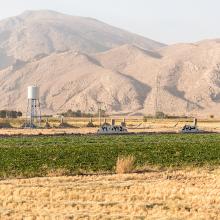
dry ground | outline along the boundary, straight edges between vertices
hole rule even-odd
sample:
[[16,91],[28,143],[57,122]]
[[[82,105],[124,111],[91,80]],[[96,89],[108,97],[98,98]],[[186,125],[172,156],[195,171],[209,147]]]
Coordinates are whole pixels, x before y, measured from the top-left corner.
[[83,176],[69,177],[51,177],[27,179],[22,179],[6,180],[0,181],[0,219],[101,219],[196,219],[194,220],[202,219],[206,220],[211,219],[220,219],[220,168],[213,171],[199,169],[193,170],[178,171],[148,172],[140,174]]
[[[65,120],[70,124],[80,128],[62,128],[40,129],[21,129],[17,128],[9,129],[5,128],[0,130],[0,135],[36,135],[43,134],[47,135],[62,134],[81,134],[96,133],[99,127],[93,128],[89,128],[85,127],[89,120],[90,119],[73,119]],[[192,122],[187,122],[183,120],[177,121],[179,120],[171,120],[167,119],[163,120],[149,120],[145,122],[140,118],[138,119],[127,119],[127,127],[129,132],[133,132],[137,133],[144,132],[173,132],[175,133],[180,131],[182,127],[186,124],[192,124]],[[199,129],[211,132],[220,132],[220,121],[214,121],[208,120],[204,121],[198,122]],[[119,118],[121,119],[116,120],[116,124],[120,124],[123,118]],[[95,124],[98,125],[98,120],[95,120]],[[57,120],[55,124],[51,123],[53,125],[58,125]],[[111,119],[108,119],[107,122],[110,123]]]

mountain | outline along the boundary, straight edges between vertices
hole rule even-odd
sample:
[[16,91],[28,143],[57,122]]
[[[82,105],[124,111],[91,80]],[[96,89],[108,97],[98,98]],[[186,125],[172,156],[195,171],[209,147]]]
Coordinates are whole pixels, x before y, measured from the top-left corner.
[[218,109],[220,106],[220,40],[208,40],[192,44],[178,44],[165,47],[154,51],[145,51],[133,46],[127,45],[113,49],[107,52],[101,53],[95,56],[101,64],[101,65],[109,69],[120,72],[126,76],[131,77],[151,88],[145,99],[141,113],[149,113],[153,114],[156,111],[162,111],[169,114],[184,115],[220,115]]
[[41,11],[27,11],[18,16],[6,19],[0,22],[0,68],[2,69],[12,64],[17,60],[28,61],[36,57],[50,54],[55,52],[71,50],[89,53],[94,53],[108,50],[115,47],[125,44],[133,44],[145,49],[154,49],[165,45],[143,37],[114,27],[94,19],[81,17],[71,16],[52,11],[43,10]]
[[220,116],[219,108],[220,104],[220,40],[216,39],[189,44],[178,44],[167,46],[145,38],[113,27],[93,19],[69,16],[49,11],[28,11],[19,16],[0,21],[0,91],[1,95],[0,104],[0,109],[8,108],[26,111],[27,100],[27,86],[35,84],[40,86],[42,113],[59,113],[70,109],[75,110],[79,109],[86,112],[97,112],[98,102],[102,102],[108,113],[117,114],[137,114],[141,115],[152,114],[159,111],[172,115]]
[[43,109],[48,112],[60,112],[69,109],[80,109],[84,111],[97,111],[97,101],[105,102],[109,111],[113,112],[124,111],[128,111],[132,112],[142,107],[142,103],[145,99],[145,94],[147,93],[148,87],[134,79],[114,71],[103,68],[98,62],[91,57],[85,54],[70,51],[66,52],[55,53],[41,59],[30,62],[22,67],[10,67],[0,72],[0,82],[1,80],[0,92],[5,95],[0,101],[0,106],[17,106],[24,111],[27,102],[26,98],[27,86],[34,83],[41,86],[41,104]]

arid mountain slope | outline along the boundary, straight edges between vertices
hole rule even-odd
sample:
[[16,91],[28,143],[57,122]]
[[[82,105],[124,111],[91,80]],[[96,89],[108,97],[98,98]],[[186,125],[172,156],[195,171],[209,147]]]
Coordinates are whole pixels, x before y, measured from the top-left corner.
[[43,113],[58,113],[69,109],[90,112],[97,111],[97,103],[101,101],[109,113],[143,114],[153,114],[157,111],[162,111],[171,115],[202,115],[206,116],[213,115],[220,116],[218,109],[220,105],[220,40],[208,40],[192,44],[179,44],[168,46],[153,41],[110,26],[93,19],[69,16],[49,11],[28,11],[19,16],[0,21],[0,90],[2,97],[0,101],[0,109],[7,108],[19,109],[25,112],[26,108],[26,90],[28,85],[36,84],[41,87],[41,100]]
[[0,69],[11,64],[17,59],[27,61],[37,56],[47,55],[59,51],[71,50],[90,53],[105,51],[124,44],[133,44],[146,49],[154,49],[165,45],[143,37],[111,26],[95,19],[65,15],[57,12],[43,10],[41,11],[27,11],[19,16],[6,19],[0,22]]
[[150,87],[152,91],[148,95],[143,105],[144,107],[142,112],[154,113],[156,111],[162,111],[171,114],[195,114],[200,115],[219,114],[218,107],[220,107],[220,85],[219,81],[220,77],[220,40],[211,40],[195,43],[197,44],[179,44],[162,48],[153,52],[151,51],[144,51],[133,46],[127,45],[102,53],[96,55],[97,60],[105,67],[134,78]]
[[87,112],[97,111],[97,102],[104,102],[108,112],[115,113],[140,114],[153,114],[157,111],[162,111],[169,114],[178,115],[219,115],[220,99],[220,43],[216,40],[211,41],[206,41],[195,44],[180,44],[167,47],[154,51],[147,51],[131,45],[126,45],[104,52],[91,55],[72,51],[56,53],[24,63],[18,62],[12,66],[0,71],[0,91],[3,95],[0,104],[1,108],[7,108],[7,106],[15,106],[25,112],[26,100],[26,87],[31,84],[38,84],[41,88],[41,101],[44,112],[60,112],[69,109],[80,109]]
[[73,52],[63,52],[61,53],[56,53],[41,59],[33,61],[16,70],[16,66],[8,68],[0,72],[0,82],[1,80],[0,92],[5,95],[0,101],[0,106],[6,107],[9,106],[16,106],[24,111],[25,111],[26,102],[26,89],[28,85],[35,84],[40,85],[41,89],[41,101],[44,111],[51,112],[58,112],[70,109],[79,109],[85,111],[97,111],[97,102],[104,102],[108,111],[115,112],[126,111],[132,112],[143,108],[143,103],[149,90],[149,87],[136,80],[117,72],[103,68],[97,61],[87,55]]

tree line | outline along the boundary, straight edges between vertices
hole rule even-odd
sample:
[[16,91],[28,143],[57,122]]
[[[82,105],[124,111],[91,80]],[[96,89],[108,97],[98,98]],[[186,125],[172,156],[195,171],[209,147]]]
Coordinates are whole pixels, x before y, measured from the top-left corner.
[[21,111],[7,110],[0,110],[0,118],[15,118],[22,117],[22,112]]
[[[81,111],[81,110],[74,111],[70,109],[65,112],[61,113],[62,116],[67,117],[94,117],[98,116],[98,113],[93,113],[95,114],[90,113],[86,113]],[[106,114],[104,110],[101,110],[101,113],[100,113],[102,117],[106,116]]]

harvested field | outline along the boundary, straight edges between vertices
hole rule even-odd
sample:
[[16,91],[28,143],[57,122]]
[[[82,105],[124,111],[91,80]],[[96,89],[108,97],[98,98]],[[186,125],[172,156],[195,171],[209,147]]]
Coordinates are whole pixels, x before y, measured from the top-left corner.
[[9,180],[0,181],[0,219],[75,219],[174,219],[192,219],[196,220],[201,219],[220,219],[220,170],[218,169],[211,171],[209,170],[196,169],[189,171],[184,170],[156,172],[153,171],[141,174],[95,176],[55,177]]

